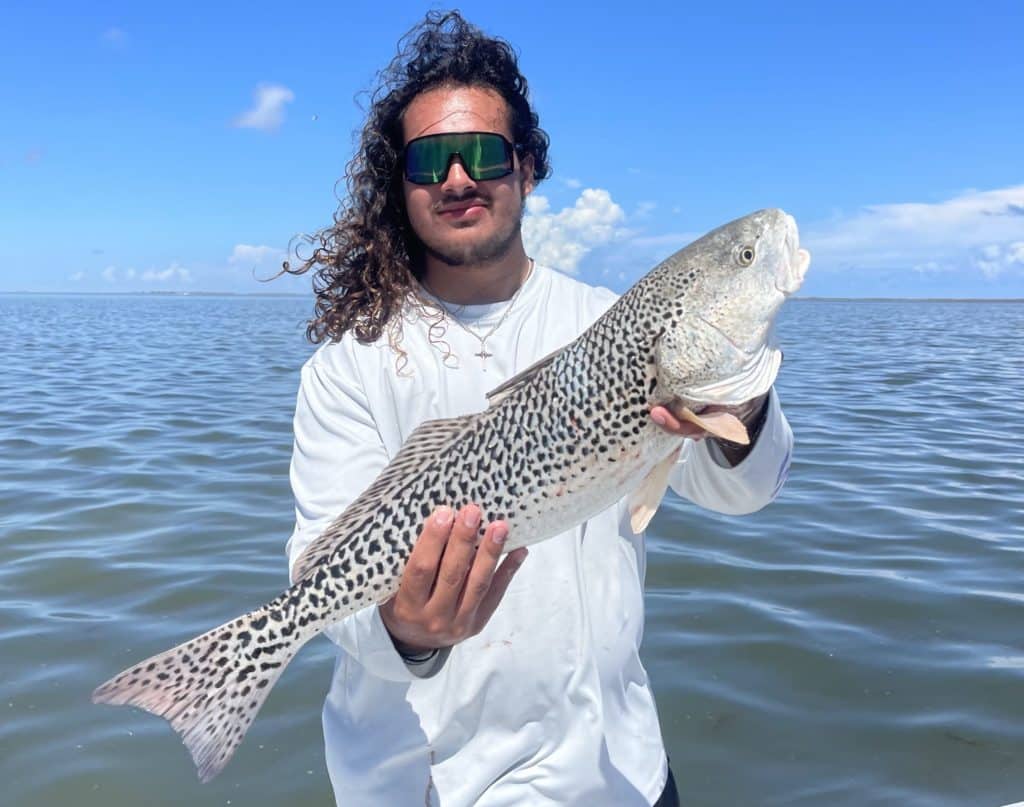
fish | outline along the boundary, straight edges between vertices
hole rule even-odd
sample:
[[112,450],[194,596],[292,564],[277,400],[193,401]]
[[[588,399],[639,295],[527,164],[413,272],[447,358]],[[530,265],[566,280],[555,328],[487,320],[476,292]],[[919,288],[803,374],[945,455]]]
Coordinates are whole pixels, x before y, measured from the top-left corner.
[[224,769],[286,665],[307,642],[339,619],[393,597],[424,520],[439,506],[480,505],[484,524],[504,519],[510,528],[504,551],[546,540],[574,527],[628,496],[632,529],[642,532],[658,508],[684,439],[655,425],[649,413],[658,404],[720,437],[741,443],[747,439],[745,427],[728,409],[768,392],[782,362],[771,327],[783,301],[800,287],[811,258],[800,246],[796,220],[779,209],[760,210],[713,230],[655,266],[576,339],[495,388],[483,412],[422,423],[375,480],[306,548],[293,567],[293,585],[266,604],[121,672],[93,691],[92,702],[136,706],[167,719],[189,750],[201,781],[208,782]]

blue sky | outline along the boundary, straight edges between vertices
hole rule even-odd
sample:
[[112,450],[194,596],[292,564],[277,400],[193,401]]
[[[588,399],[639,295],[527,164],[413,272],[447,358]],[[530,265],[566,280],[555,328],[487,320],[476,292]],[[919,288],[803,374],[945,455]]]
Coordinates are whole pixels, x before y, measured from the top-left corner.
[[[531,253],[590,282],[622,290],[659,260],[720,223],[762,207],[781,207],[795,215],[813,259],[803,295],[1024,297],[1024,12],[1019,4],[856,4],[731,2],[719,13],[681,3],[590,6],[586,12],[538,3],[462,3],[467,18],[516,45],[543,125],[551,136],[554,176],[539,187],[524,224]],[[434,4],[337,2],[280,4],[98,4],[44,3],[6,11],[0,61],[3,124],[0,128],[0,291],[303,291],[310,281],[288,278],[260,285],[251,276],[271,274],[292,237],[329,225],[362,114],[354,99],[394,53],[398,38]]]

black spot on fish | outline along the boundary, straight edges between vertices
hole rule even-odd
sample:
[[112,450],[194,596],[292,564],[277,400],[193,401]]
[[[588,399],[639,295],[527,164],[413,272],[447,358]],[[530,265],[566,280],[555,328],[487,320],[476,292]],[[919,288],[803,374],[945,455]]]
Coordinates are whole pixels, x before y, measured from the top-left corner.
[[256,630],[260,630],[266,626],[268,620],[266,615],[264,614],[250,623],[252,628]]

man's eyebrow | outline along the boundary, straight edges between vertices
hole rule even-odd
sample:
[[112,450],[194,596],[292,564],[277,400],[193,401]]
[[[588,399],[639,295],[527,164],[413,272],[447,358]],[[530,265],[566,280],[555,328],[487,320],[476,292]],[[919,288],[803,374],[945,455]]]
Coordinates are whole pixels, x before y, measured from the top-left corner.
[[470,109],[462,108],[451,111],[438,119],[428,124],[409,138],[410,140],[421,135],[426,130],[450,118],[455,115],[462,114],[470,114],[481,119],[486,121],[489,125],[494,125],[494,121],[487,121],[485,117]]

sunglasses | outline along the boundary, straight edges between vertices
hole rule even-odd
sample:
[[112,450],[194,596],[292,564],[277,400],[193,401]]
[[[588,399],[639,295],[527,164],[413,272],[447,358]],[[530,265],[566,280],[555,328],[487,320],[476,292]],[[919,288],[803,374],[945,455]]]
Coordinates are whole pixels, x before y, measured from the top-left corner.
[[448,174],[452,162],[457,156],[466,172],[474,181],[494,180],[512,174],[514,163],[514,146],[502,135],[490,132],[459,132],[433,134],[411,140],[404,148],[404,175],[409,182],[419,185],[430,185],[443,182]]

